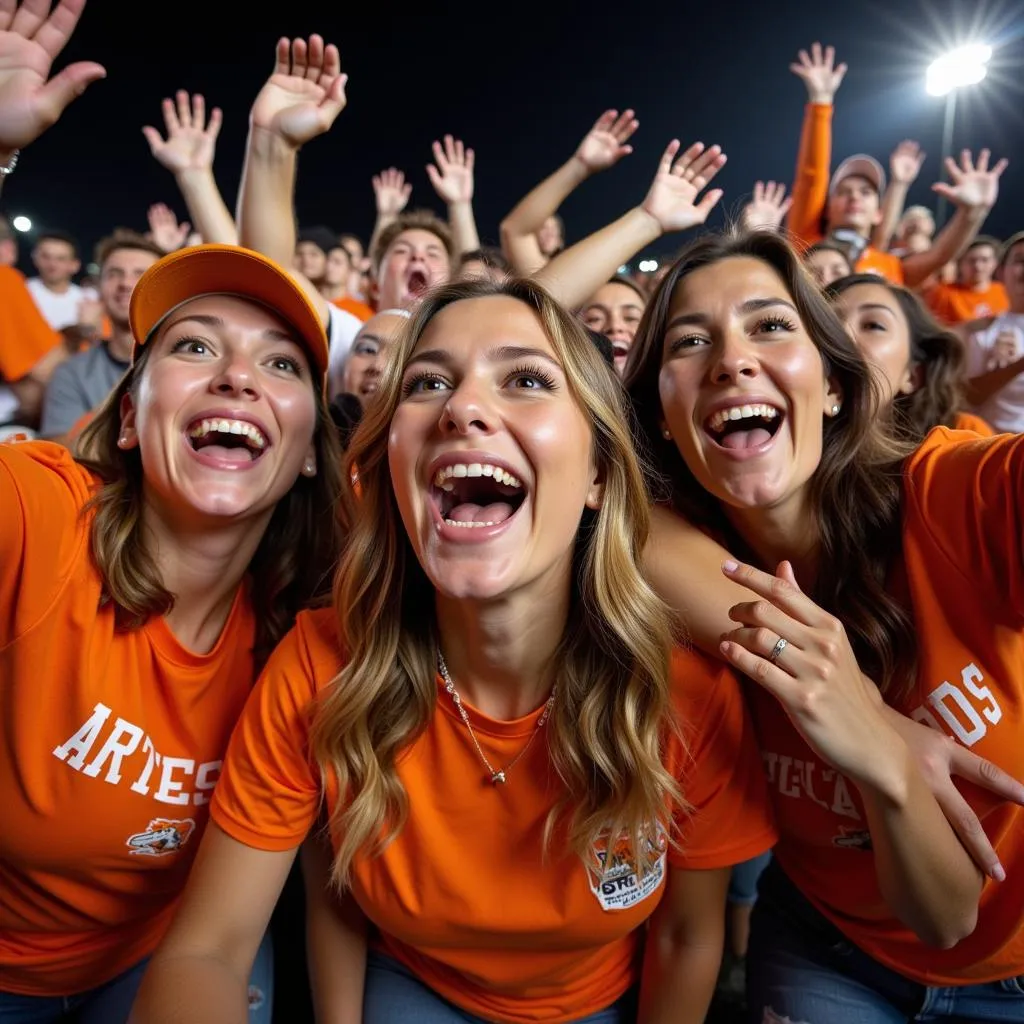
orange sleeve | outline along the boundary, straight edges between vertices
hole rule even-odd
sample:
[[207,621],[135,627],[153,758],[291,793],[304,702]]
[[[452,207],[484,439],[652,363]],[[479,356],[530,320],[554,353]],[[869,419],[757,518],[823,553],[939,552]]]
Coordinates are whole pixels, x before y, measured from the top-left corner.
[[312,827],[320,804],[321,789],[318,776],[307,758],[308,714],[315,692],[314,669],[307,638],[308,617],[300,616],[293,628],[277,646],[258,681],[233,732],[211,805],[211,817],[226,833],[248,846],[265,851],[284,851],[298,847]]
[[1007,609],[1020,627],[1024,622],[1024,434],[1001,434],[986,438],[936,427],[907,462],[905,472],[906,528],[925,533],[940,556],[962,577],[966,592],[987,600],[1003,622],[1007,621]]
[[39,361],[62,340],[61,335],[52,330],[33,300],[20,273],[9,267],[0,267],[0,379],[10,382],[18,381],[27,376]]
[[931,288],[926,295],[926,302],[933,315],[943,324],[957,323],[957,317],[950,300],[950,286],[940,283]]
[[0,650],[23,635],[45,615],[61,587],[68,581],[69,572],[84,544],[88,544],[88,527],[79,513],[91,494],[91,476],[74,461],[66,448],[49,442],[0,442]]
[[970,431],[984,437],[994,436],[996,432],[986,421],[974,414],[963,412],[958,412],[955,417],[955,429],[958,431]]
[[827,204],[831,157],[831,127],[833,108],[831,104],[806,104],[797,163],[792,188],[792,205],[787,218],[787,229],[793,240],[806,246],[816,243],[822,239],[821,220]]
[[737,678],[727,665],[689,651],[676,651],[673,664],[674,681],[687,692],[684,702],[676,701],[687,746],[680,759],[684,769],[679,779],[687,809],[677,814],[679,846],[671,851],[668,859],[674,868],[702,870],[731,866],[761,854],[776,844],[777,832],[753,724]]

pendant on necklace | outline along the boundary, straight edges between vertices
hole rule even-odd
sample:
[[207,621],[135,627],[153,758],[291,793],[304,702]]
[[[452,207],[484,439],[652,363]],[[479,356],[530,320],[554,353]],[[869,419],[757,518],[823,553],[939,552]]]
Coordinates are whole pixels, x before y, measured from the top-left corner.
[[491,773],[490,781],[495,785],[504,784],[506,781],[505,771],[501,770],[496,770]]

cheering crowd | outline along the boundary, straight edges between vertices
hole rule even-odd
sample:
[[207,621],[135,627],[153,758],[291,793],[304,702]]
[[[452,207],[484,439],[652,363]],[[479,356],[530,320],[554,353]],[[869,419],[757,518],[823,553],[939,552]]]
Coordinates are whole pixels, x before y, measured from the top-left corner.
[[[212,172],[222,113],[185,91],[163,101],[161,127],[142,128],[153,158],[174,175],[190,223],[154,204],[146,232],[118,228],[97,247],[92,280],[69,233],[38,232],[26,281],[11,226],[0,220],[0,970],[0,1024],[323,1021],[697,1024],[726,1003],[751,1024],[887,1024],[1024,1019],[1024,232],[1001,240],[982,233],[1008,160],[965,150],[932,190],[954,208],[947,224],[905,201],[925,157],[908,139],[882,164],[866,153],[832,161],[832,112],[848,68],[816,42],[789,67],[808,92],[792,185],[759,181],[728,232],[701,230],[723,193],[713,185],[727,158],[720,146],[669,141],[638,204],[581,241],[566,240],[558,212],[570,192],[630,154],[636,112],[606,110],[560,166],[524,196],[483,245],[474,215],[475,153],[452,135],[435,142],[428,177],[447,215],[409,208],[411,188],[396,167],[373,178],[377,220],[370,240],[294,219],[300,148],[343,129],[347,79],[337,47],[318,36],[277,41],[272,73],[253,100],[236,211],[227,209]],[[50,75],[86,0],[0,0],[0,188],[16,188],[19,156],[106,70],[86,61]],[[309,994],[280,985],[282,962],[301,948]],[[627,271],[640,251],[676,248],[654,274]]]

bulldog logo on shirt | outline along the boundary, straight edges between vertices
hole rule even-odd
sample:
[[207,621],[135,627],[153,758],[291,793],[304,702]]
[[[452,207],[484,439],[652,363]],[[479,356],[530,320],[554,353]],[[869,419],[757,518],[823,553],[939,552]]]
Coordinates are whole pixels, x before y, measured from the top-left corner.
[[665,878],[668,841],[664,831],[659,823],[643,841],[647,870],[642,874],[638,871],[629,836],[621,835],[612,844],[602,840],[593,847],[594,861],[586,866],[591,889],[605,911],[623,910],[633,907],[657,891]]
[[186,843],[195,829],[195,821],[191,819],[171,819],[157,818],[150,821],[145,831],[130,836],[126,841],[132,855],[163,856],[179,851]]

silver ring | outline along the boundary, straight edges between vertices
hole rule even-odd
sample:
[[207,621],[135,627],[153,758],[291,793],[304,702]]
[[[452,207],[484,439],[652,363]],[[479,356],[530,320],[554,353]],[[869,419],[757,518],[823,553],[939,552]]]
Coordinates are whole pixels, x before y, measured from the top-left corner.
[[768,659],[773,665],[776,664],[779,658],[788,645],[788,641],[781,636],[776,643]]

